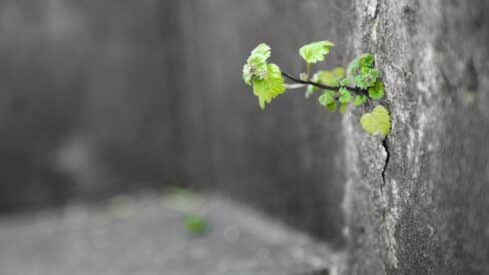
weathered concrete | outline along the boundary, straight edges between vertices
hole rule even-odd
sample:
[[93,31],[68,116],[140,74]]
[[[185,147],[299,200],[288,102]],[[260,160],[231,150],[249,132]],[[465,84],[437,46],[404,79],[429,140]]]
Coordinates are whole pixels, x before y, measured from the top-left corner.
[[487,108],[489,101],[489,19],[485,13],[489,7],[487,1],[371,1],[355,2],[357,22],[356,34],[351,41],[357,53],[368,51],[374,53],[386,84],[387,100],[383,103],[390,109],[393,129],[385,141],[363,133],[359,125],[359,111],[347,116],[343,123],[346,142],[348,177],[345,205],[350,240],[349,259],[345,274],[489,274],[489,217],[486,210],[489,205],[488,165],[489,149],[486,145],[489,132],[489,118]]
[[[97,206],[73,205],[66,209],[53,212],[44,211],[35,215],[19,216],[0,220],[0,273],[15,275],[99,275],[139,274],[148,275],[164,274],[175,275],[215,275],[244,274],[283,275],[287,274],[302,275],[328,275],[335,256],[328,247],[277,223],[247,208],[219,197],[171,196],[160,197],[152,195],[136,197],[117,197],[106,204]],[[199,237],[191,237],[185,230],[182,224],[183,217],[188,213],[199,213],[207,219],[211,230]]]

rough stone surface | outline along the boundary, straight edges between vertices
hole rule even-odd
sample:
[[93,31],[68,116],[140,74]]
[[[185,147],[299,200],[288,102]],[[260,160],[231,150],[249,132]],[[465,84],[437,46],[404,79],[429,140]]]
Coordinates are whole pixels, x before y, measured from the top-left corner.
[[[254,274],[273,275],[291,274],[298,275],[327,275],[337,255],[332,254],[329,248],[313,240],[263,216],[247,208],[216,196],[204,197],[184,197],[176,195],[161,197],[147,196],[136,197],[116,197],[106,204],[97,206],[73,205],[65,209],[52,212],[44,211],[35,215],[17,216],[0,220],[0,273],[15,275],[99,275],[124,274],[147,275],[165,274],[174,275],[250,275]],[[211,230],[199,237],[189,237],[182,224],[182,220],[186,213],[199,213],[207,219]]]
[[489,85],[489,19],[484,12],[489,6],[486,1],[371,1],[355,1],[358,22],[352,44],[357,53],[368,51],[376,55],[377,65],[382,71],[386,87],[387,99],[382,103],[390,109],[393,129],[385,141],[378,137],[371,137],[362,132],[358,124],[359,114],[355,112],[344,119],[348,173],[347,187],[344,205],[347,216],[350,258],[346,265],[345,274],[489,274],[489,218],[486,210],[489,205],[488,195],[489,151],[486,145],[489,132],[488,99]]

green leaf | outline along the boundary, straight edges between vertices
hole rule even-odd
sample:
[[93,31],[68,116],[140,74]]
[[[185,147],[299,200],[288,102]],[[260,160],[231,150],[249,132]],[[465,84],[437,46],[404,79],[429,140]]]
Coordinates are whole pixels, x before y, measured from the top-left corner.
[[340,97],[338,99],[340,103],[344,104],[348,104],[352,99],[352,95],[351,94],[346,88],[342,87],[339,89]]
[[207,231],[208,227],[208,224],[206,220],[202,217],[195,215],[190,215],[186,216],[183,222],[185,228],[188,233],[193,236],[199,236],[203,234]]
[[311,81],[317,82],[326,85],[334,87],[339,87],[340,83],[344,78],[345,74],[344,69],[340,67],[338,67],[331,70],[321,70],[315,73],[311,79]]
[[341,67],[337,67],[333,69],[333,72],[337,79],[339,80],[344,78],[345,76],[345,69]]
[[318,82],[328,86],[337,87],[338,85],[339,84],[335,75],[332,71],[320,71],[320,73],[318,77]]
[[[305,97],[308,98],[314,93],[320,90],[316,87],[312,85],[308,85],[307,88],[306,92]],[[318,71],[311,77],[311,81],[315,82],[319,82],[318,79],[321,72],[322,71]]]
[[313,64],[324,60],[326,55],[330,52],[330,49],[335,45],[331,42],[326,40],[324,41],[319,41],[310,43],[300,48],[299,51],[300,56],[308,63]]
[[371,54],[364,54],[360,56],[359,61],[360,67],[363,68],[367,67],[368,68],[373,68],[375,64],[375,59],[373,55]]
[[258,98],[261,109],[265,108],[266,103],[270,104],[272,100],[281,94],[285,92],[286,88],[285,87],[283,78],[280,70],[278,66],[274,64],[267,64],[267,77],[263,79],[253,79],[253,87],[254,93]]
[[390,133],[391,127],[391,121],[390,116],[388,111],[385,107],[381,106],[377,106],[371,113],[366,113],[361,117],[360,122],[364,130],[368,133],[374,135],[379,135],[386,136]]
[[[344,69],[340,67],[338,67],[330,71],[325,70],[321,70],[317,72],[312,76],[311,81],[326,85],[333,87],[338,87],[340,82],[344,76]],[[319,89],[318,88],[311,85],[308,85],[306,92],[306,98],[309,98],[313,93],[318,91]]]
[[382,81],[378,80],[377,80],[374,86],[370,87],[368,90],[369,97],[375,100],[379,100],[379,99],[383,98],[384,94],[384,85]]
[[355,96],[353,104],[357,107],[362,105],[366,103],[368,100],[368,98],[364,95],[358,95],[356,96]]
[[325,106],[333,102],[335,102],[335,92],[330,90],[325,90],[323,94],[318,98],[318,100],[321,105]]
[[253,49],[243,68],[243,78],[246,83],[253,86],[254,94],[258,97],[260,106],[263,110],[266,104],[271,102],[276,97],[284,92],[286,88],[284,82],[281,72],[278,66],[274,64],[267,64],[267,60],[271,55],[271,48],[266,44],[263,43],[258,45],[255,49]]
[[247,63],[243,67],[243,73],[242,75],[243,79],[247,85],[251,85],[254,79],[265,79],[267,76],[267,60],[271,54],[271,50],[269,46],[265,43],[261,43],[253,50],[247,60]]
[[343,103],[340,105],[339,112],[341,113],[345,113],[347,109],[348,104]]
[[312,85],[308,85],[306,91],[305,96],[307,100],[311,95],[319,90],[318,88]]
[[349,86],[350,84],[350,80],[346,78],[345,78],[341,80],[340,83],[341,86]]
[[252,50],[251,55],[252,56],[260,55],[261,56],[265,58],[265,60],[269,58],[271,55],[271,49],[267,44],[263,43],[260,43],[256,48]]
[[363,89],[367,89],[375,84],[380,74],[378,70],[374,68],[375,64],[375,60],[373,54],[363,54],[357,58],[352,61],[348,66],[347,71],[348,79],[352,79],[357,87]]
[[357,81],[357,86],[363,89],[366,89],[375,85],[375,84],[378,79],[379,75],[379,71],[376,69],[366,68],[368,69],[362,69],[361,72],[360,79],[361,80]]
[[326,105],[326,109],[331,112],[335,112],[337,109],[337,102],[335,101],[331,103]]
[[247,85],[251,86],[251,83],[253,76],[252,70],[250,65],[248,64],[244,64],[242,72],[242,76],[244,81]]
[[330,90],[325,90],[325,91],[318,99],[319,103],[323,106],[326,107],[327,110],[332,112],[336,111],[337,107],[337,103],[335,97],[335,92]]

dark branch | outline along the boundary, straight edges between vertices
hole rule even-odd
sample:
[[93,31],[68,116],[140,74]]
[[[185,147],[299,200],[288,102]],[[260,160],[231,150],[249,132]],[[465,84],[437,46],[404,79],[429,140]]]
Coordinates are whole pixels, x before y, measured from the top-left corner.
[[[338,90],[340,87],[326,85],[311,81],[307,80],[302,80],[287,73],[283,72],[282,71],[282,75],[290,80],[295,82],[298,83],[310,85],[323,89],[332,90]],[[367,94],[367,91],[356,87],[349,87],[345,86],[344,88],[348,89],[350,91],[355,93],[364,95]]]

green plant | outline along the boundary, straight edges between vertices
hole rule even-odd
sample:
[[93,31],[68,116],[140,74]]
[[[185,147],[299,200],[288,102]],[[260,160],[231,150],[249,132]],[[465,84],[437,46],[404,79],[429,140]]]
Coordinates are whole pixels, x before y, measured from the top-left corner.
[[[375,60],[373,54],[363,54],[353,60],[346,68],[338,67],[331,70],[320,70],[311,75],[311,69],[314,64],[324,60],[334,45],[331,41],[319,41],[305,45],[299,49],[299,53],[306,63],[306,71],[296,77],[284,72],[275,64],[267,62],[271,55],[271,48],[265,43],[260,44],[252,51],[243,68],[243,78],[245,83],[253,88],[254,95],[258,97],[259,104],[262,109],[274,99],[288,90],[306,87],[306,99],[319,92],[318,102],[329,111],[333,112],[337,111],[344,113],[349,105],[358,107],[372,101],[378,101],[384,97],[384,84],[380,78],[380,72],[375,66]],[[364,130],[370,134],[386,136],[391,132],[391,122],[389,112],[385,107],[378,105],[371,113],[367,113],[362,116],[360,121]],[[285,83],[284,78],[295,83]]]
[[203,235],[208,229],[208,225],[207,221],[203,217],[193,214],[186,216],[183,221],[184,226],[187,232],[191,235],[195,237]]

